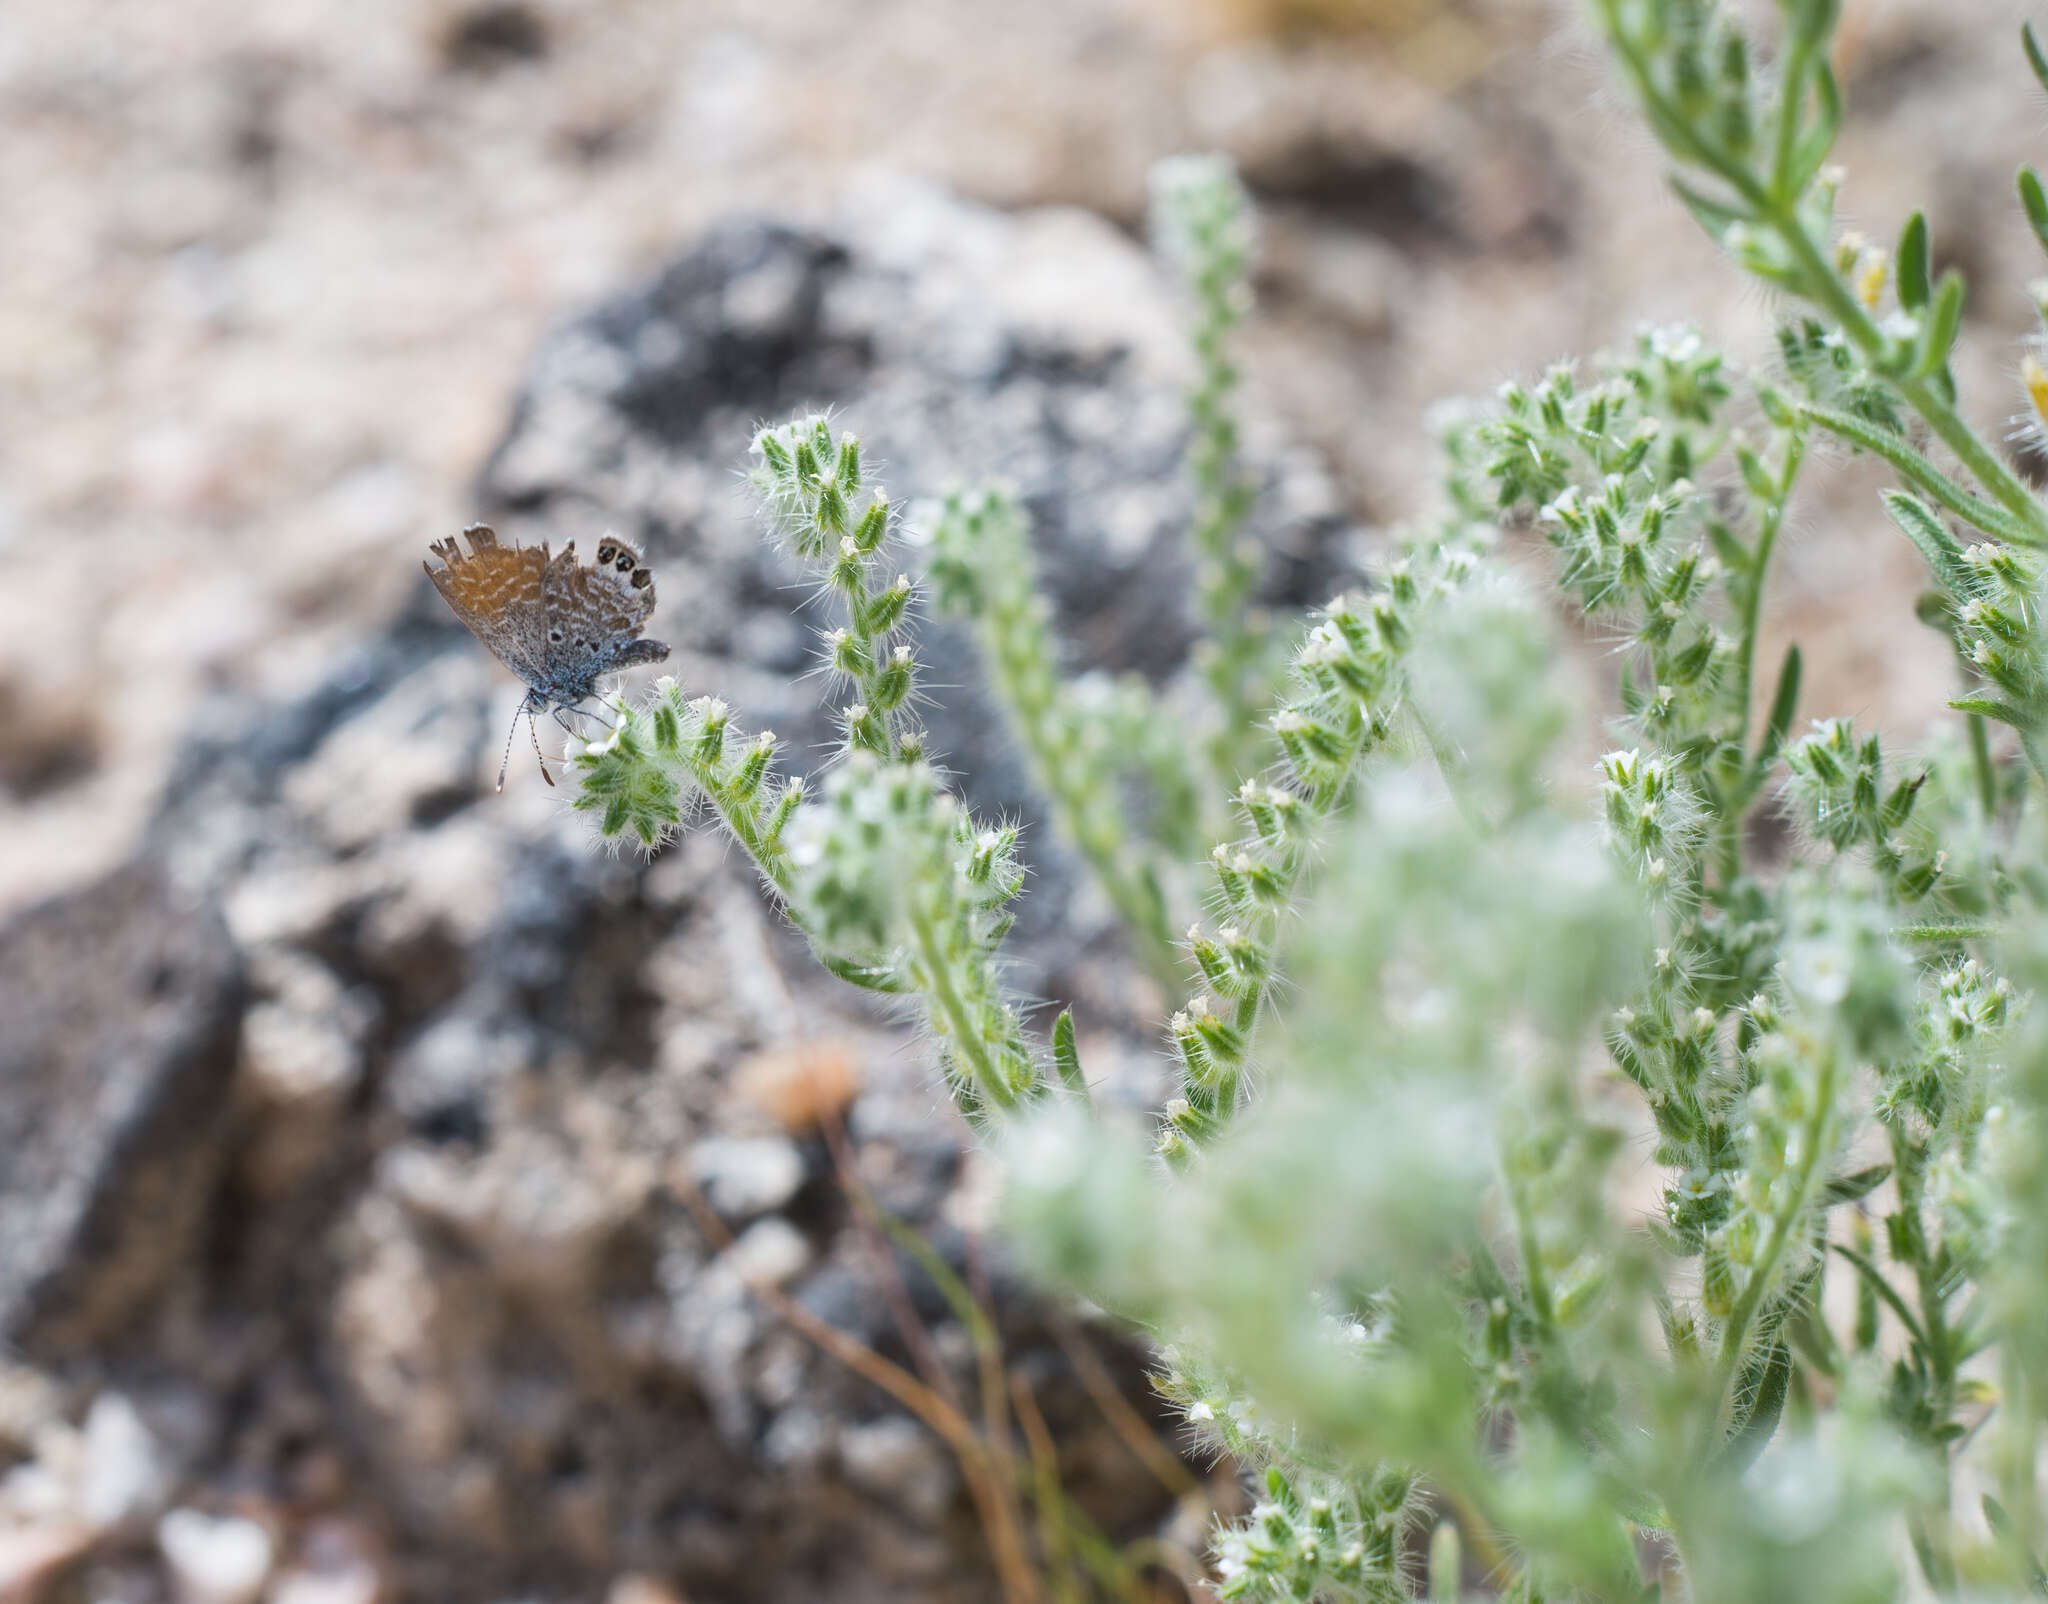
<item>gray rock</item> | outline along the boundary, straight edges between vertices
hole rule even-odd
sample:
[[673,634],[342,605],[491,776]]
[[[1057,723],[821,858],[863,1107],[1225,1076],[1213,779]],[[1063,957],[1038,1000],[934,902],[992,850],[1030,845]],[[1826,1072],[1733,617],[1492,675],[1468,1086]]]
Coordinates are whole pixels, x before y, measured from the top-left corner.
[[205,900],[177,893],[159,869],[137,866],[25,912],[0,935],[0,1164],[0,1339],[38,1353],[62,1353],[102,1339],[146,1302],[181,1259],[210,1198],[233,1069],[242,990],[239,964],[219,914]]
[[804,1180],[804,1161],[795,1144],[782,1136],[750,1138],[719,1137],[700,1142],[690,1151],[689,1162],[694,1179],[703,1187],[713,1208],[729,1219],[748,1219],[786,1205]]
[[254,1604],[271,1572],[275,1559],[275,1537],[264,1525],[241,1516],[215,1516],[189,1508],[175,1508],[158,1522],[157,1541],[181,1604]]
[[129,1399],[119,1393],[106,1393],[94,1400],[84,1423],[78,1482],[78,1508],[86,1523],[96,1530],[119,1530],[145,1521],[155,1513],[169,1493],[174,1473],[166,1449]]
[[951,1504],[958,1487],[957,1469],[942,1444],[925,1428],[904,1415],[891,1415],[872,1422],[843,1427],[838,1442],[839,1459],[850,1481],[862,1489],[902,1507],[925,1522],[936,1523]]

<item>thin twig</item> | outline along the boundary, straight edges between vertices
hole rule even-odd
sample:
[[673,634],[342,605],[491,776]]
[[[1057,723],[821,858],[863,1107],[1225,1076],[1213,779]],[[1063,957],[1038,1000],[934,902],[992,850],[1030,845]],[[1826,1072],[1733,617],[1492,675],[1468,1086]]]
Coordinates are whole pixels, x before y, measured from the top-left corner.
[[[1039,1604],[1041,1595],[1008,1501],[997,1491],[1003,1480],[964,1415],[908,1371],[877,1354],[870,1346],[827,1322],[768,1280],[737,1270],[744,1285],[786,1323],[813,1344],[892,1397],[940,1436],[954,1452],[981,1516],[1007,1604]],[[720,1250],[732,1246],[733,1236],[687,1175],[674,1173],[670,1181],[701,1232]]]
[[1034,1496],[1045,1569],[1056,1592],[1064,1601],[1077,1596],[1067,1573],[1069,1554],[1065,1504],[1055,1443],[1021,1366],[1009,1372],[1010,1394],[1014,1410],[1030,1452],[1034,1474]]
[[852,1204],[858,1230],[876,1269],[894,1321],[919,1372],[927,1382],[957,1408],[963,1403],[956,1384],[942,1363],[928,1328],[919,1315],[896,1256],[876,1223],[873,1208],[855,1172],[842,1121],[836,1113],[826,1113],[818,1122],[843,1193]]
[[1063,1319],[1052,1321],[1053,1334],[1089,1394],[1115,1432],[1138,1461],[1177,1499],[1200,1493],[1202,1485],[1178,1456],[1167,1447],[1127,1400],[1082,1332]]

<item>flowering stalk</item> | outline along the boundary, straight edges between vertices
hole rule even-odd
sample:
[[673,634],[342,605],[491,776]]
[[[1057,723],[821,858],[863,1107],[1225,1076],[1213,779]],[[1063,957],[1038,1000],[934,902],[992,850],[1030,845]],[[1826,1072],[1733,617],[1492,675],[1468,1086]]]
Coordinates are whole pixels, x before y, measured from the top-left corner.
[[916,665],[911,646],[897,639],[915,592],[906,575],[883,581],[880,554],[891,533],[891,507],[885,492],[867,481],[859,439],[851,434],[835,436],[826,418],[814,416],[757,433],[751,449],[758,462],[751,476],[774,527],[821,576],[844,610],[844,622],[824,634],[822,655],[828,667],[851,682],[858,694],[842,711],[845,746],[887,759],[915,762],[923,756],[923,736],[906,709],[915,685]]
[[1196,924],[1188,933],[1188,946],[1208,987],[1171,1018],[1169,1028],[1179,1063],[1182,1091],[1166,1108],[1159,1143],[1162,1154],[1180,1159],[1227,1127],[1239,1109],[1256,1026],[1270,993],[1281,926],[1314,846],[1317,831],[1347,800],[1361,761],[1388,739],[1402,701],[1398,665],[1423,610],[1470,574],[1470,554],[1447,547],[1393,567],[1382,590],[1368,599],[1342,595],[1328,606],[1297,652],[1291,680],[1270,725],[1284,754],[1282,783],[1245,779],[1236,798],[1246,833],[1212,849],[1213,909],[1223,922],[1213,933]]
[[1157,854],[1136,828],[1132,806],[1122,792],[1132,753],[1116,739],[1121,733],[1073,683],[1061,680],[1048,625],[1049,605],[1037,588],[1022,511],[1005,491],[986,489],[949,495],[930,532],[929,574],[939,609],[972,622],[996,693],[1009,714],[1038,788],[1048,797],[1061,833],[1080,851],[1155,977],[1171,989],[1180,983],[1181,959],[1171,935]]
[[996,950],[1011,921],[1006,906],[1022,886],[1014,828],[981,829],[924,764],[885,762],[860,752],[829,776],[820,801],[799,811],[789,834],[791,914],[823,954],[857,966],[879,952],[900,979],[896,988],[919,996],[955,1101],[977,1125],[1044,1093],[1050,1084],[1038,1050],[1028,1041],[998,975]]
[[1197,303],[1192,338],[1198,377],[1188,399],[1192,436],[1188,458],[1198,500],[1191,536],[1197,564],[1198,607],[1205,637],[1198,650],[1218,718],[1209,744],[1215,779],[1227,787],[1261,764],[1259,717],[1272,698],[1271,622],[1250,604],[1263,567],[1263,553],[1242,536],[1256,493],[1241,461],[1239,425],[1232,404],[1240,374],[1229,353],[1229,339],[1250,308],[1255,234],[1250,203],[1231,164],[1222,157],[1178,157],[1159,163],[1152,172],[1154,231],[1167,257],[1184,275]]

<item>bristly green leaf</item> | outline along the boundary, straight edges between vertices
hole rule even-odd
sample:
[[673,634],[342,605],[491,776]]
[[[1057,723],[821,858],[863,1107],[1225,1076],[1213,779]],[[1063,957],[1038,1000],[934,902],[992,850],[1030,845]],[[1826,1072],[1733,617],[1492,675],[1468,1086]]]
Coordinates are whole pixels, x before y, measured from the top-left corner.
[[1826,162],[1838,136],[1842,115],[1840,91],[1833,72],[1823,58],[1816,61],[1814,69],[1814,91],[1817,104],[1814,124],[1800,140],[1783,194],[1788,198],[1804,195]]
[[1974,580],[1959,543],[1949,532],[1933,509],[1910,492],[1888,490],[1881,493],[1881,501],[1893,522],[1918,548],[1937,579],[1951,595],[1966,600],[1974,591]]
[[1951,700],[1946,705],[1951,709],[2001,722],[2018,729],[2027,729],[2031,723],[2024,710],[2008,702],[1993,697],[1971,696]]
[[1751,214],[1737,203],[1719,199],[1708,194],[1673,173],[1668,180],[1676,194],[1705,232],[1718,241],[1730,226],[1748,220]]
[[1753,1462],[1774,1435],[1787,1397],[1792,1368],[1791,1350],[1781,1338],[1774,1338],[1756,1366],[1746,1373],[1741,1384],[1748,1406],[1740,1413],[1715,1464],[1718,1470],[1737,1476]]
[[1927,304],[1930,292],[1928,231],[1924,212],[1915,210],[1902,229],[1895,256],[1895,281],[1900,305],[1909,312],[1917,312]]
[[1759,771],[1768,767],[1782,748],[1795,716],[1802,674],[1802,658],[1798,644],[1791,644],[1786,651],[1755,762]]
[[2044,194],[2042,182],[2034,168],[2024,164],[2018,171],[2017,188],[2025,216],[2038,242],[2048,252],[2048,194]]
[[1965,287],[1961,274],[1952,268],[1943,274],[1934,292],[1933,306],[1920,341],[1913,371],[1913,377],[1925,378],[1938,372],[1945,366],[1960,327]]
[[1822,1199],[1825,1205],[1831,1206],[1858,1200],[1876,1189],[1892,1173],[1892,1165],[1881,1162],[1850,1173],[1837,1176],[1826,1183],[1822,1191]]
[[1973,495],[1895,433],[1848,413],[1810,403],[1801,403],[1797,415],[1886,460],[1920,490],[1956,516],[1993,536],[2024,545],[2040,545],[2041,537],[2002,508]]
[[2023,46],[2031,69],[2044,90],[2048,92],[2048,57],[2045,57],[2034,33],[2031,23],[2025,23],[2022,27]]
[[1889,1307],[1915,1342],[1924,1349],[1926,1340],[1919,1321],[1897,1291],[1871,1260],[1846,1244],[1835,1242],[1828,1245],[1856,1268],[1865,1286]]
[[1727,568],[1736,573],[1747,573],[1754,565],[1754,554],[1728,525],[1717,519],[1708,524],[1707,531],[1716,556]]
[[[1982,1509],[1991,1532],[2003,1543],[2013,1547],[2019,1543],[2020,1535],[2011,1515],[1994,1495],[1987,1493],[1982,1497]],[[2034,1592],[2039,1595],[2048,1596],[2048,1572],[2033,1555],[2022,1553],[2028,1576]]]
[[891,968],[861,964],[820,951],[817,956],[822,967],[839,979],[860,989],[885,994],[902,994],[909,989],[902,976]]
[[1066,1008],[1056,1018],[1051,1035],[1051,1048],[1056,1071],[1063,1085],[1085,1101],[1089,1096],[1089,1088],[1079,1060],[1072,1011]]

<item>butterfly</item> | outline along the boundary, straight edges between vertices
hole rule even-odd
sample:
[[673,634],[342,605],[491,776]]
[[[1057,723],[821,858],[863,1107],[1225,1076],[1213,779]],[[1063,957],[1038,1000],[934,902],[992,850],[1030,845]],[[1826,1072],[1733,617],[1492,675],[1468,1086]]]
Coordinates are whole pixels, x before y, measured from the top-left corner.
[[552,558],[545,543],[536,548],[501,544],[492,528],[479,524],[462,531],[471,548],[466,554],[455,537],[433,542],[429,550],[444,566],[423,565],[438,590],[462,623],[529,688],[515,714],[496,786],[502,793],[512,734],[521,715],[526,716],[544,779],[553,786],[533,725],[534,714],[553,708],[558,722],[597,694],[597,681],[605,674],[667,659],[670,646],[640,636],[657,600],[652,572],[636,547],[613,533],[601,538],[594,563],[578,562],[573,541]]

